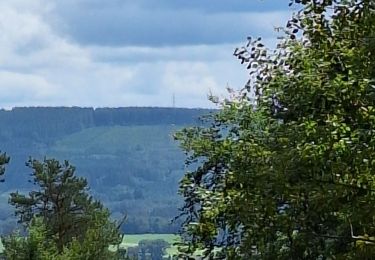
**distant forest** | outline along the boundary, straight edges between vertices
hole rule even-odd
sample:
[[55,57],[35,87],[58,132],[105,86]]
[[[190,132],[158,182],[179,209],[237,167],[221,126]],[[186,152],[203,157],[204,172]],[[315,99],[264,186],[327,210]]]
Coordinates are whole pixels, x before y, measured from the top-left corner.
[[157,108],[134,107],[120,108],[42,107],[23,107],[10,110],[0,110],[0,150],[6,152],[12,158],[3,181],[0,185],[0,230],[2,234],[8,233],[14,229],[13,209],[8,205],[9,192],[16,191],[28,192],[34,185],[30,182],[29,170],[24,165],[30,156],[37,159],[54,158],[61,160],[69,160],[76,168],[77,174],[87,178],[92,194],[110,208],[115,219],[125,213],[129,216],[123,228],[124,233],[168,233],[177,232],[178,223],[171,224],[171,220],[178,214],[177,209],[180,204],[180,200],[177,194],[178,183],[184,172],[184,156],[173,138],[173,133],[186,126],[203,124],[199,117],[215,112],[207,109]]

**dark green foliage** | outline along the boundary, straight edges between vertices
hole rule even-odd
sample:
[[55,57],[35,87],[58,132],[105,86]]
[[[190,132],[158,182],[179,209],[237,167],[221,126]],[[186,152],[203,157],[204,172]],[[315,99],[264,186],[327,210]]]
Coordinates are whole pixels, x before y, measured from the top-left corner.
[[[28,238],[23,238],[18,235],[5,238],[5,255],[11,255],[18,251],[30,256],[26,258],[15,258],[8,256],[12,259],[65,259],[101,259],[114,259],[116,252],[109,251],[109,246],[119,244],[122,240],[116,223],[111,221],[108,210],[103,207],[99,201],[95,201],[88,194],[87,181],[83,178],[75,176],[75,169],[66,160],[63,164],[53,159],[46,159],[42,162],[30,159],[28,165],[32,170],[33,181],[38,188],[27,195],[17,193],[11,193],[10,202],[16,209],[16,214],[19,218],[19,222],[25,225],[29,234]],[[42,250],[46,250],[45,254],[50,254],[54,258],[42,257]]]
[[36,218],[31,221],[28,230],[29,234],[27,238],[20,235],[20,233],[15,233],[7,237],[3,237],[2,240],[5,249],[4,254],[7,259],[15,260],[34,259],[57,259],[57,255],[58,255],[56,246],[51,238],[47,236],[48,231],[40,218]]
[[133,259],[146,260],[162,260],[164,255],[165,255],[165,249],[171,246],[163,239],[149,240],[145,239],[140,241],[139,242],[137,247],[130,247],[128,250],[128,256]]
[[19,143],[21,140],[25,142],[35,141],[47,143],[51,142],[54,138],[73,133],[89,127],[96,126],[93,117],[93,108],[82,108],[74,107],[70,108],[62,107],[51,107],[47,108],[37,107],[31,107],[29,108],[14,108],[10,111],[0,110],[0,140],[5,141],[9,141],[14,138],[14,143]]
[[[6,153],[1,153],[0,156],[0,177],[4,175],[5,171],[5,165],[9,163],[10,159],[7,155]],[[3,179],[0,179],[0,181],[3,181]]]
[[[308,0],[291,2],[300,3],[301,10],[292,17],[284,30],[283,39],[275,51],[271,51],[262,44],[261,39],[250,39],[247,46],[236,50],[235,55],[250,69],[250,81],[244,90],[236,96],[222,103],[222,111],[212,118],[212,127],[185,129],[176,136],[189,156],[188,161],[194,170],[185,174],[179,188],[186,201],[182,212],[186,217],[182,230],[185,240],[181,250],[189,254],[199,249],[205,250],[206,255],[218,258],[241,259],[374,259],[375,223],[373,217],[375,213],[374,181],[375,175],[375,99],[374,92],[375,72],[373,39],[375,32],[375,5],[371,0],[326,1]],[[250,98],[252,89],[256,98]]]
[[92,217],[91,213],[98,212],[103,209],[102,205],[98,202],[93,200],[87,193],[87,181],[83,178],[75,176],[75,169],[66,160],[63,164],[53,159],[46,159],[42,162],[30,159],[27,164],[32,170],[33,183],[38,186],[38,190],[30,192],[28,196],[20,194],[18,192],[10,194],[10,204],[16,207],[16,214],[19,218],[19,222],[27,226],[34,217],[41,217],[48,228],[50,228],[51,236],[56,236],[58,248],[62,250],[65,245],[74,237],[78,238],[86,232],[87,225]]

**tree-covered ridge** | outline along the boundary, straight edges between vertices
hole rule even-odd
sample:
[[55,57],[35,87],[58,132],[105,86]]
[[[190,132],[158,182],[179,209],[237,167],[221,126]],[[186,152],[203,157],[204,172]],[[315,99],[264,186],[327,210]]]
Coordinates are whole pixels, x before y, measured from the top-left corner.
[[199,123],[199,117],[210,110],[204,109],[170,108],[150,107],[134,107],[112,108],[95,108],[67,107],[17,107],[10,110],[0,110],[0,140],[8,140],[12,138],[27,138],[32,137],[41,141],[47,142],[54,138],[77,132],[84,129],[93,127],[123,125],[121,126],[138,125],[191,124]]
[[[182,251],[188,255],[197,250],[205,250],[207,256],[222,259],[373,259],[375,238],[374,206],[375,146],[375,105],[374,90],[375,72],[374,67],[375,2],[368,0],[352,0],[342,1],[294,0],[290,4],[296,4],[299,9],[282,30],[283,37],[275,51],[267,49],[260,39],[249,39],[248,45],[238,49],[234,53],[250,71],[250,79],[245,89],[230,99],[222,102],[222,110],[212,118],[212,126],[185,129],[177,135],[185,151],[189,154],[188,162],[197,167],[193,171],[187,172],[180,185],[180,193],[185,197],[185,205],[182,212],[186,218],[182,231],[186,243],[182,244]],[[256,98],[250,97],[253,90]]]
[[[91,187],[90,193],[103,202],[106,207],[110,208],[113,218],[120,218],[125,211],[129,217],[123,228],[128,233],[170,233],[178,230],[178,223],[170,224],[171,219],[175,217],[180,200],[176,194],[179,180],[183,173],[183,154],[178,148],[172,137],[173,133],[186,126],[200,124],[199,117],[212,111],[201,109],[147,108],[109,108],[97,109],[72,107],[74,108],[16,108],[11,111],[0,111],[0,138],[1,150],[6,152],[12,159],[7,167],[6,180],[1,186],[0,211],[0,229],[2,233],[6,233],[13,229],[15,224],[11,209],[7,204],[9,192],[17,190],[26,193],[33,188],[33,184],[27,181],[28,170],[25,166],[25,161],[31,156],[42,161],[46,157],[61,160],[68,160],[77,167],[78,175],[87,179]],[[95,119],[96,112],[100,113],[101,119]]]

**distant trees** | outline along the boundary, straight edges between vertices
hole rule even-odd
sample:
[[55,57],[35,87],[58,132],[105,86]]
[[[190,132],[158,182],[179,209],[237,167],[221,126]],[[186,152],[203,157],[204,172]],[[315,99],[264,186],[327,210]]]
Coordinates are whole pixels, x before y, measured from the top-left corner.
[[132,259],[147,260],[160,260],[164,259],[164,256],[166,252],[166,248],[170,247],[169,243],[162,239],[158,239],[152,240],[145,239],[140,241],[139,240],[138,246],[134,247],[130,247],[128,250],[128,256],[132,258]]
[[48,143],[59,137],[77,132],[90,127],[122,125],[122,126],[137,125],[146,125],[195,124],[199,123],[199,116],[209,110],[201,109],[165,108],[135,107],[113,108],[100,108],[62,107],[16,107],[9,111],[0,109],[0,140],[4,139],[9,140],[13,138],[28,140],[28,138],[41,142]]
[[223,259],[373,259],[375,255],[375,181],[375,44],[375,2],[368,0],[327,1],[315,0],[293,0],[301,9],[288,22],[281,41],[275,51],[268,50],[259,39],[249,39],[248,45],[235,51],[235,55],[246,65],[250,72],[250,80],[245,89],[222,103],[222,110],[212,118],[212,126],[185,129],[176,136],[187,153],[190,172],[186,173],[180,184],[180,192],[186,201],[181,213],[186,217],[182,230],[184,241],[180,250],[187,255],[202,249],[207,257]]
[[[6,153],[0,153],[0,178],[4,175],[5,171],[5,165],[9,163],[10,160],[9,155],[8,157]],[[0,179],[0,181],[3,181],[3,179]]]
[[28,237],[23,237],[17,234],[6,237],[3,241],[5,248],[5,255],[10,259],[116,259],[117,251],[111,252],[108,247],[118,245],[122,240],[117,224],[110,220],[110,214],[99,201],[95,201],[88,193],[87,182],[84,178],[75,176],[75,168],[66,161],[62,163],[53,159],[46,159],[42,161],[29,159],[28,165],[32,170],[32,180],[39,187],[27,195],[12,193],[9,201],[16,209],[16,214],[19,218],[19,222],[26,226],[28,233]]

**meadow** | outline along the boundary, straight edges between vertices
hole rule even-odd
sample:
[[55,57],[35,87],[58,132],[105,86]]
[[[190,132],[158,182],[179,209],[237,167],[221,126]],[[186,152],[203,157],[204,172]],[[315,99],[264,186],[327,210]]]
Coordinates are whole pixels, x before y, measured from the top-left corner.
[[169,243],[171,246],[167,248],[165,256],[172,256],[177,254],[178,252],[177,247],[173,245],[174,243],[179,241],[179,236],[174,234],[126,234],[124,237],[122,244],[119,246],[126,249],[130,247],[134,247],[138,245],[138,243],[142,240],[153,240],[162,239]]

